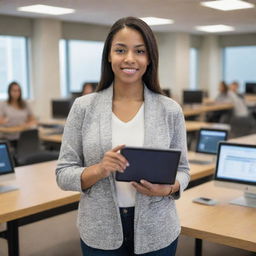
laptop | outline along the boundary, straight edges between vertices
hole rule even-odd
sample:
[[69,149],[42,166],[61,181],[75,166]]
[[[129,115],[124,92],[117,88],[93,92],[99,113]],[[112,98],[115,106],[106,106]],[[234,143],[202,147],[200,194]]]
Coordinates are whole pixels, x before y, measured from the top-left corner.
[[0,142],[0,194],[4,192],[6,192],[18,189],[16,186],[10,186],[9,183],[15,181],[15,176],[14,167],[11,155],[10,155],[8,143],[4,142]]
[[216,159],[216,157],[218,149],[218,145],[220,141],[226,141],[228,136],[228,131],[226,130],[219,129],[205,128],[201,128],[199,131],[197,138],[196,153],[195,153],[191,156],[190,154],[189,158],[189,162],[191,163],[198,164],[209,164],[213,163]]

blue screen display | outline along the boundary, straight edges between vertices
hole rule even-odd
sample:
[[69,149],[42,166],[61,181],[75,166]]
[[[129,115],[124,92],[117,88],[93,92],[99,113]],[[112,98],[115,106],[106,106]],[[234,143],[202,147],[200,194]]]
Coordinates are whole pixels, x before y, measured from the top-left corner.
[[13,170],[11,161],[7,146],[6,144],[0,144],[0,175],[2,174],[9,173],[13,172]]

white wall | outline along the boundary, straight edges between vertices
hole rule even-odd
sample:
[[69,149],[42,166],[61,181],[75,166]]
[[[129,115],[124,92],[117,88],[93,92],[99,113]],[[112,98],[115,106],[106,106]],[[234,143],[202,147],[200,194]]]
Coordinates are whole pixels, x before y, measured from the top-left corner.
[[61,22],[57,20],[43,19],[36,19],[33,23],[33,34],[31,40],[31,76],[32,94],[35,101],[34,107],[34,111],[38,117],[43,118],[49,118],[51,115],[51,107],[50,103],[51,99],[60,97],[60,79],[59,56],[59,41],[61,37]]
[[160,83],[163,88],[167,88],[171,89],[172,97],[181,102],[181,93],[183,89],[187,89],[189,86],[189,56],[190,42],[190,38],[189,34],[183,33],[158,33],[157,37],[159,49],[159,58],[160,56],[159,65],[159,71]]
[[222,62],[221,49],[218,42],[218,36],[212,35],[208,36],[204,36],[203,38],[202,45],[200,53],[199,61],[200,65],[199,70],[199,78],[198,76],[199,84],[199,88],[203,89],[208,90],[209,96],[211,98],[215,98],[218,92],[218,86],[221,80],[222,75],[221,74],[221,64]]

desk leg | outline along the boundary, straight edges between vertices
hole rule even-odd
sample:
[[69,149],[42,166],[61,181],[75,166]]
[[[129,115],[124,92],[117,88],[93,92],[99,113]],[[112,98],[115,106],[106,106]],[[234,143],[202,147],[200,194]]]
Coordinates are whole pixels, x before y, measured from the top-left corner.
[[16,220],[11,221],[7,222],[7,236],[8,248],[9,256],[19,256],[19,244],[18,227],[18,221]]
[[202,239],[200,239],[196,238],[195,241],[195,256],[202,256]]

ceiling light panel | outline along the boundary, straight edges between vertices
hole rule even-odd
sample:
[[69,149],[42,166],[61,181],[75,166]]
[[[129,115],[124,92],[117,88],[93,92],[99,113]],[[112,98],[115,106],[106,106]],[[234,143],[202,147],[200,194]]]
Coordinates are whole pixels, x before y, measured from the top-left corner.
[[220,10],[224,11],[228,11],[242,9],[253,8],[254,6],[255,5],[244,1],[238,0],[216,0],[218,1],[213,1],[201,2],[200,4],[203,6]]
[[196,28],[197,30],[211,33],[222,32],[234,31],[234,27],[229,26],[220,24],[221,25],[215,25],[201,26],[197,26]]
[[32,5],[28,6],[20,7],[19,6],[18,11],[30,12],[43,14],[54,15],[60,15],[72,13],[76,10],[72,9],[66,8],[52,6],[46,5]]
[[154,17],[145,17],[143,18],[139,18],[141,19],[149,25],[151,26],[156,25],[163,25],[170,24],[174,23],[174,21],[170,19],[166,19]]

